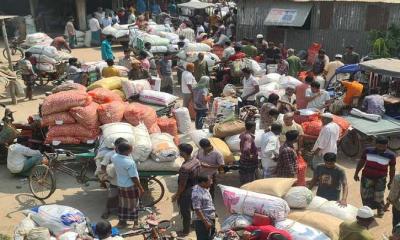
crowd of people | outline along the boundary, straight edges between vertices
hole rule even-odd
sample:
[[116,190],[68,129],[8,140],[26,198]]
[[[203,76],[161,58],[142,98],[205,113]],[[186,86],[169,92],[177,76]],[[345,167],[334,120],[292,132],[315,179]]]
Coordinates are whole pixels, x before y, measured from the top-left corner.
[[[297,78],[304,69],[310,71],[300,85],[287,87],[282,95],[271,93],[263,104],[257,101],[256,96],[260,91],[259,82],[250,68],[242,68],[242,90],[240,107],[250,105],[258,108],[260,115],[259,128],[265,131],[261,138],[261,151],[256,147],[255,139],[256,121],[250,120],[245,121],[245,130],[240,136],[239,177],[242,185],[261,177],[298,178],[298,158],[304,155],[306,141],[313,141],[311,166],[314,176],[306,185],[311,189],[317,187],[316,195],[331,201],[337,201],[339,205],[346,206],[348,201],[348,179],[343,169],[336,164],[338,153],[338,141],[340,137],[340,127],[333,121],[334,115],[352,107],[358,106],[367,113],[383,115],[385,111],[383,99],[376,89],[371,89],[361,104],[357,104],[362,97],[364,85],[354,78],[339,81],[347,92],[340,98],[335,100],[325,88],[334,81],[333,76],[339,67],[360,62],[360,56],[348,45],[344,54],[335,54],[333,62],[322,48],[310,66],[306,66],[294,49],[268,41],[261,33],[253,39],[247,37],[241,41],[235,41],[236,10],[232,9],[224,18],[217,9],[207,19],[203,16],[195,16],[192,21],[186,20],[175,30],[179,37],[178,47],[182,48],[189,42],[201,42],[213,47],[216,43],[223,47],[222,63],[233,62],[247,57],[268,65],[276,65],[276,73]],[[156,61],[150,50],[152,46],[147,42],[134,58],[130,49],[124,49],[124,56],[120,59],[115,58],[112,48],[113,36],[106,36],[101,42],[101,29],[114,24],[136,24],[142,28],[147,28],[142,1],[135,8],[120,9],[115,13],[106,12],[101,8],[88,17],[92,44],[101,48],[101,58],[108,64],[101,72],[102,77],[120,76],[120,71],[115,67],[116,63],[129,69],[128,78],[132,80],[147,79],[157,76],[161,78],[161,91],[175,94],[172,73],[177,70],[184,107],[190,108],[191,101],[196,112],[195,128],[203,129],[203,119],[207,116],[213,96],[210,92],[210,72],[203,53],[198,54],[198,60],[192,63],[173,65],[173,56],[169,51]],[[400,175],[395,176],[396,154],[388,150],[388,138],[378,137],[374,147],[365,148],[353,176],[354,181],[360,181],[360,196],[364,206],[359,209],[356,222],[341,224],[339,240],[357,239],[362,240],[374,239],[368,229],[375,216],[373,209],[377,210],[376,217],[382,217],[392,204],[393,236],[400,240]],[[222,154],[215,149],[207,138],[199,142],[200,150],[194,154],[192,145],[183,143],[178,146],[180,154],[184,161],[179,171],[178,189],[171,199],[178,204],[183,222],[182,236],[188,235],[193,225],[198,239],[211,239],[215,231],[216,210],[214,204],[216,176],[224,163]],[[138,224],[138,200],[143,192],[136,165],[131,157],[132,147],[125,139],[116,139],[114,153],[102,163],[103,175],[106,167],[110,162],[114,163],[117,175],[115,181],[109,184],[106,211],[101,215],[105,220],[117,207],[119,220],[118,227],[126,227],[128,220]],[[23,141],[9,147],[8,167],[13,173],[23,175],[37,162],[39,153],[24,146]],[[320,113],[323,127],[317,137],[305,134],[302,126],[294,121],[297,110],[311,109]],[[74,19],[70,18],[65,27],[67,38],[55,38],[52,45],[58,49],[65,48],[70,51],[76,45],[76,33]],[[20,65],[23,80],[29,84],[36,75],[32,61],[32,54],[27,51]],[[168,6],[161,6],[155,3],[150,7],[154,16],[165,12],[173,16],[177,15],[177,5],[172,1]],[[82,79],[76,74],[82,72],[76,58],[70,58],[68,74],[74,82],[82,83]],[[279,232],[268,239],[290,239],[287,232]],[[100,230],[106,229],[104,235],[108,237],[109,224],[102,223]],[[391,189],[385,205],[384,196],[386,188]],[[32,98],[31,89],[26,96]],[[14,152],[14,148],[23,149]]]

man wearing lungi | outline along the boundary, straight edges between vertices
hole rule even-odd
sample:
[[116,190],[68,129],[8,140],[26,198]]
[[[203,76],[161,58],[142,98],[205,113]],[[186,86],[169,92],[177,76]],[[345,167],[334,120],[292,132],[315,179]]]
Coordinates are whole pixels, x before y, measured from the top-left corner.
[[[360,181],[359,173],[363,168],[361,179],[361,196],[363,204],[373,209],[377,209],[377,213],[378,217],[382,217],[384,214],[384,195],[386,183],[389,190],[395,175],[396,154],[389,150],[388,149],[388,139],[385,137],[377,137],[374,149],[373,147],[365,149],[357,166],[354,177],[354,181]],[[389,169],[389,181],[387,184],[387,177],[388,167]]]
[[144,190],[140,183],[137,169],[136,165],[134,161],[130,155],[132,151],[132,146],[126,142],[121,142],[116,148],[116,154],[112,157],[112,161],[117,175],[117,182],[119,189],[119,203],[118,214],[119,220],[118,227],[123,228],[127,226],[127,221],[134,221],[134,225],[138,225],[138,215],[139,197],[143,194]]

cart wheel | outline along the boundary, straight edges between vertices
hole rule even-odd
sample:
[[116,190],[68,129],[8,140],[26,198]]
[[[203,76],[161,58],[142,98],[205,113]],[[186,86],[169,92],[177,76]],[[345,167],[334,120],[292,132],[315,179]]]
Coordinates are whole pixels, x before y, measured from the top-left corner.
[[[18,61],[24,58],[24,51],[22,49],[18,48],[10,48],[11,61],[14,62]],[[5,48],[3,51],[3,55],[6,60],[8,60],[8,56]]]
[[47,76],[46,80],[43,76],[42,77],[39,73],[38,76],[36,80],[35,81],[35,85],[40,86],[44,86],[48,84],[50,80],[49,79],[50,76]]
[[47,165],[38,165],[33,168],[29,178],[29,187],[31,192],[34,196],[36,198],[42,200],[44,200],[48,198],[53,194],[56,189],[56,181],[52,172]]
[[391,136],[393,137],[389,137],[389,141],[388,146],[391,150],[396,151],[400,149],[400,137]]
[[149,178],[145,178],[140,180],[145,183],[143,184],[144,190],[144,192],[140,200],[141,200],[143,206],[147,207],[151,207],[158,203],[163,197],[165,193],[165,189],[164,186],[160,180],[159,180],[155,177],[151,177]]
[[354,130],[352,130],[347,133],[340,142],[340,146],[344,154],[349,157],[353,157],[357,156],[360,151],[361,145],[359,137],[356,131]]

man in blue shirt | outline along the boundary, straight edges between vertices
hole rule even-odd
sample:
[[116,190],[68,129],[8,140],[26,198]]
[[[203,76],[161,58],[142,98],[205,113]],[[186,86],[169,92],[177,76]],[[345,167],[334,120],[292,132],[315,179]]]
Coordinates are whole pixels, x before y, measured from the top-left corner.
[[121,142],[116,148],[117,152],[112,158],[117,177],[117,184],[119,188],[119,211],[118,215],[119,219],[118,227],[123,228],[127,226],[127,221],[134,221],[134,225],[138,225],[138,213],[139,199],[144,191],[141,185],[136,165],[134,161],[130,155],[132,151],[132,146],[126,142]]
[[102,41],[101,48],[101,55],[103,60],[106,61],[110,59],[115,59],[114,55],[113,54],[111,45],[113,37],[112,35],[107,35],[105,40]]

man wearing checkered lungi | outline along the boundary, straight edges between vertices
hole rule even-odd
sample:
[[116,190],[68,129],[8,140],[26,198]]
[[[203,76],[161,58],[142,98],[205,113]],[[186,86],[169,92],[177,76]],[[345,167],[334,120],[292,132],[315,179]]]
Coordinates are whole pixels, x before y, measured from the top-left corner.
[[[388,139],[385,137],[377,137],[375,147],[365,149],[357,166],[354,177],[354,181],[360,181],[359,173],[363,168],[361,180],[361,196],[363,204],[373,209],[377,209],[377,213],[378,217],[382,217],[384,214],[384,195],[386,183],[389,190],[395,175],[396,154],[389,150],[388,149]],[[389,170],[389,180],[387,183],[387,179],[388,168]]]
[[127,226],[127,221],[134,221],[134,225],[138,225],[138,215],[139,197],[143,194],[144,190],[140,183],[137,169],[136,165],[134,161],[130,155],[132,151],[132,147],[128,142],[123,142],[118,145],[116,150],[117,154],[112,157],[112,161],[117,175],[117,182],[119,189],[119,203],[118,214],[119,220],[118,227],[123,228]]

